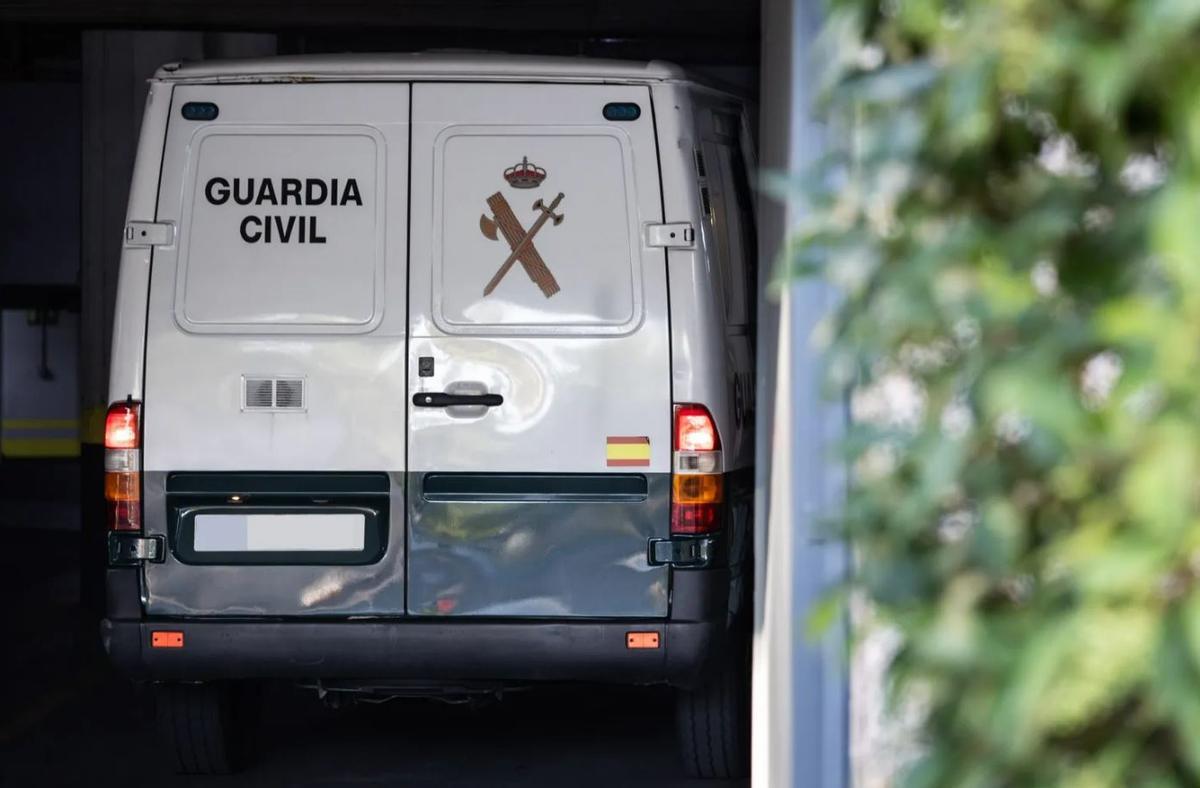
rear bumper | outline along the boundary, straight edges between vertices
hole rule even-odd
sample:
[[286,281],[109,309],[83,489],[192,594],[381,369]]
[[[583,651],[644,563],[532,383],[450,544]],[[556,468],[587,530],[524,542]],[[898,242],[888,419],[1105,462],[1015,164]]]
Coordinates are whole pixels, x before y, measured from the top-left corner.
[[[693,686],[713,655],[724,649],[724,631],[715,624],[696,622],[473,622],[412,620],[315,622],[299,621],[126,621],[106,619],[102,622],[103,644],[115,666],[132,677],[155,680],[201,680],[247,678],[332,679],[387,679],[433,681],[481,680],[504,682],[582,681]],[[656,632],[660,639],[658,649],[629,649],[625,643],[628,632]],[[155,648],[150,644],[155,631],[183,632],[183,648]]]
[[[527,683],[545,681],[591,681],[627,684],[665,684],[692,688],[730,647],[734,617],[730,615],[730,574],[726,568],[674,572],[672,615],[668,620],[506,620],[455,618],[408,618],[356,620],[258,619],[144,619],[136,599],[136,570],[109,570],[109,617],[102,621],[102,643],[114,666],[131,677],[142,680],[291,679],[380,679],[427,682],[486,681],[505,683]],[[658,634],[659,648],[629,649],[626,640],[629,632],[652,632]],[[154,631],[183,632],[182,648],[153,648]]]

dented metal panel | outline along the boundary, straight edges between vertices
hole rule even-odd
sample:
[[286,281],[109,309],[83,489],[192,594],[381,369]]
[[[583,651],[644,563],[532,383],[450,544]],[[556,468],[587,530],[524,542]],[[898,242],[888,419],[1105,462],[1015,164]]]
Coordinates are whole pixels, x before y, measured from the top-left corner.
[[667,616],[669,569],[648,564],[649,539],[663,534],[669,511],[670,475],[492,474],[410,474],[409,523],[410,572],[408,613],[421,616],[636,617]]

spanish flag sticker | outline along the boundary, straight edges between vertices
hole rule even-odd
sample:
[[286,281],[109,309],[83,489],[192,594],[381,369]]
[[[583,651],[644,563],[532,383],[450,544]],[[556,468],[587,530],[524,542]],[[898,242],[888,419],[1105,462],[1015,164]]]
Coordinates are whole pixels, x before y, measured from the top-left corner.
[[607,467],[644,467],[650,465],[650,442],[648,436],[608,436],[606,449]]

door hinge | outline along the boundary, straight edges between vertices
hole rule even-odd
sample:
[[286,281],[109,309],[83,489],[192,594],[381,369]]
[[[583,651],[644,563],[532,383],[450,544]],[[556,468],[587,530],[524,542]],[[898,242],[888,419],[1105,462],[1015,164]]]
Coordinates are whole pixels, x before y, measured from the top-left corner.
[[648,560],[651,565],[669,565],[675,567],[687,567],[692,568],[706,566],[712,559],[714,552],[714,540],[710,537],[675,537],[671,538],[650,538],[648,546]]
[[108,537],[108,561],[111,566],[124,566],[135,565],[141,562],[162,563],[165,559],[164,538],[160,536],[145,536],[116,532],[109,532]]
[[175,224],[168,222],[131,221],[126,224],[124,232],[124,246],[130,248],[136,248],[165,247],[173,245],[175,238]]
[[646,244],[650,247],[675,248],[689,248],[693,246],[695,238],[695,233],[692,224],[688,222],[678,222],[674,223],[654,224],[646,224]]

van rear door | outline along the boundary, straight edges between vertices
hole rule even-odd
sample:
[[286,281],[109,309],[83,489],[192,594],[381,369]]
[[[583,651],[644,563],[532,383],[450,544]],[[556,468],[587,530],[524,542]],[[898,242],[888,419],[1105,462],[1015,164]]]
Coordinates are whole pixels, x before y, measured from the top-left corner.
[[404,612],[405,355],[409,84],[182,84],[173,88],[156,219],[175,226],[174,242],[154,250],[148,308],[145,371],[143,486],[146,532],[167,537],[167,560],[145,566],[146,611],[163,615],[309,615],[400,614]]
[[434,616],[653,617],[667,615],[669,572],[647,561],[648,540],[669,535],[671,400],[665,253],[643,245],[644,224],[663,221],[650,91],[644,86],[547,84],[415,84],[413,88],[409,382],[408,613]]

